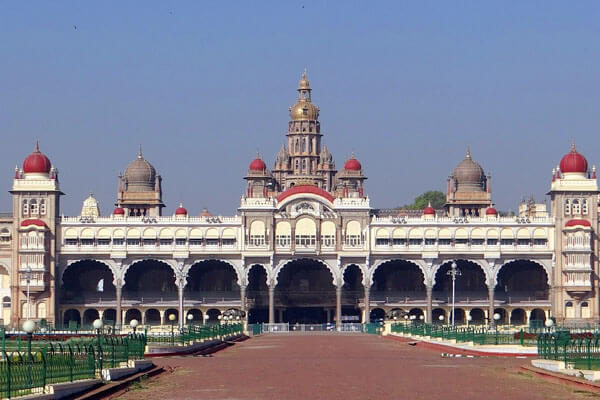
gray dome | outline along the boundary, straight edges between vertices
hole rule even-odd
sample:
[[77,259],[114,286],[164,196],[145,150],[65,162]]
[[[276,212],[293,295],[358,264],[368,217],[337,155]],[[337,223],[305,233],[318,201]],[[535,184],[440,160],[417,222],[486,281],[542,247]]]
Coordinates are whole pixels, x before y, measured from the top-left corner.
[[154,191],[155,187],[156,171],[154,167],[149,162],[144,159],[140,150],[138,156],[127,168],[125,172],[125,178],[127,185],[127,191],[134,192],[147,192]]
[[469,149],[467,149],[467,153],[465,159],[460,162],[454,170],[453,175],[456,180],[457,186],[457,191],[484,191],[485,175],[483,169],[479,164],[472,160]]

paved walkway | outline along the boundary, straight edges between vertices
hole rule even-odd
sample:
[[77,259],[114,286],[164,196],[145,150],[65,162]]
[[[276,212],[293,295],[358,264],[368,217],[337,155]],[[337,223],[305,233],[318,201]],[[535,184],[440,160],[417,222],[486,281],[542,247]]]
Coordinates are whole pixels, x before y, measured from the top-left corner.
[[441,358],[439,352],[421,348],[373,335],[297,335],[287,336],[267,335],[256,337],[231,347],[210,357],[186,357],[156,358],[155,362],[172,370],[142,384],[117,398],[126,400],[143,399],[175,399],[182,400],[213,399],[243,400],[346,399],[409,399],[413,400],[458,399],[462,400],[527,399],[589,399],[595,396],[570,387],[547,382],[519,369],[528,360],[508,358]]

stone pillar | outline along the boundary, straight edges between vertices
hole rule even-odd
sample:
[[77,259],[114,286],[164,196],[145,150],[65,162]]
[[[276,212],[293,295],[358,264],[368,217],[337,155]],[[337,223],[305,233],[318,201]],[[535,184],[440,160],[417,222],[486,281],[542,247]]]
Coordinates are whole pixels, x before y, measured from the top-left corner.
[[342,286],[340,286],[342,285],[336,286],[336,327],[340,329],[342,322],[341,318],[342,314],[341,303],[342,290]]
[[364,315],[363,322],[366,323],[370,323],[370,286],[365,285],[364,288]]
[[116,319],[115,323],[117,328],[120,328],[122,324],[122,289],[123,285],[121,279],[117,280],[115,287],[116,289]]
[[178,305],[179,325],[179,329],[182,330],[185,323],[184,302],[184,285],[182,284],[183,285],[178,285]]
[[433,307],[432,300],[432,294],[433,286],[426,286],[426,300],[427,304],[426,309],[426,322],[430,324],[432,323],[432,305]]
[[495,324],[495,322],[493,318],[494,314],[494,286],[489,285],[491,286],[488,286],[488,297],[489,301],[488,310],[488,320],[489,324]]
[[274,302],[275,286],[274,284],[268,286],[269,304],[269,313],[268,311],[269,317],[269,323],[271,324],[275,322]]
[[247,286],[245,285],[241,285],[240,288],[240,295],[241,307],[241,311],[245,312],[246,313],[247,312],[246,307],[246,292]]

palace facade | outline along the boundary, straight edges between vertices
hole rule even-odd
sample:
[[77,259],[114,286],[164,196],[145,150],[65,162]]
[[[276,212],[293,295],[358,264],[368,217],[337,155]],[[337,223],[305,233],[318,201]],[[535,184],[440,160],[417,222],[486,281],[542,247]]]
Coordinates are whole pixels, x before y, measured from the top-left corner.
[[366,192],[363,166],[353,154],[338,170],[332,155],[323,143],[318,107],[313,103],[310,83],[303,73],[296,102],[291,108],[286,143],[277,154],[271,170],[259,156],[250,162],[237,216],[217,216],[205,210],[198,216],[189,215],[183,205],[170,209],[162,201],[161,177],[141,151],[120,176],[113,213],[103,216],[93,195],[84,200],[80,216],[61,216],[60,206],[61,193],[57,169],[37,147],[14,172],[12,213],[0,214],[0,279],[1,315],[5,325],[18,326],[28,318],[61,325],[73,321],[85,325],[100,317],[120,325],[135,318],[147,325],[163,323],[174,313],[182,326],[189,317],[195,320],[216,320],[219,314],[231,308],[246,311],[250,322],[301,322],[365,321],[382,317],[391,310],[402,310],[428,321],[451,318],[452,302],[451,264],[455,261],[459,271],[455,285],[456,322],[487,323],[496,312],[504,323],[523,324],[552,317],[561,322],[597,322],[600,317],[598,286],[598,220],[599,198],[595,170],[573,146],[549,176],[550,211],[545,204],[523,201],[516,216],[500,216],[493,206],[491,179],[468,151],[448,178],[445,208],[436,210],[429,206],[419,212],[373,208]]

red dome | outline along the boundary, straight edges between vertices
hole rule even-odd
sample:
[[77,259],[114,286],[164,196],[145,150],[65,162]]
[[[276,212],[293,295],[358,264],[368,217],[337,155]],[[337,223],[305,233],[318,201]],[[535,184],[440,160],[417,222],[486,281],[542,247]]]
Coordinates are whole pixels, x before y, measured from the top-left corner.
[[182,204],[180,204],[180,206],[176,209],[175,214],[176,215],[187,215],[187,209],[182,206]]
[[116,207],[113,212],[113,215],[123,215],[125,214],[125,210],[124,209],[120,207]]
[[47,156],[46,156],[39,151],[39,147],[37,141],[36,146],[34,152],[29,155],[23,162],[23,171],[26,173],[40,173],[49,174],[51,167],[51,163]]
[[256,171],[262,171],[266,170],[266,165],[262,159],[258,157],[251,162],[249,166],[249,170]]
[[436,213],[434,208],[429,204],[428,206],[424,208],[423,213],[423,215],[435,215]]
[[28,219],[21,222],[21,227],[25,227],[33,225],[35,226],[42,227],[46,227],[46,225],[42,220],[38,219]]
[[344,169],[348,170],[359,171],[362,169],[361,163],[353,156],[351,158],[347,160],[344,166]]
[[561,172],[566,173],[586,173],[588,169],[587,161],[584,156],[579,153],[575,150],[575,146],[576,145],[572,144],[571,151],[562,157],[560,164],[560,168]]
[[486,215],[496,215],[498,214],[496,209],[493,207],[488,207],[486,211]]
[[208,217],[212,216],[212,215],[205,207],[200,214],[199,216],[202,217]]
[[569,220],[565,225],[566,227],[581,226],[587,227],[591,227],[591,223],[589,221],[581,219],[571,219],[573,220]]

